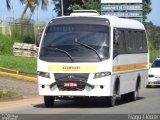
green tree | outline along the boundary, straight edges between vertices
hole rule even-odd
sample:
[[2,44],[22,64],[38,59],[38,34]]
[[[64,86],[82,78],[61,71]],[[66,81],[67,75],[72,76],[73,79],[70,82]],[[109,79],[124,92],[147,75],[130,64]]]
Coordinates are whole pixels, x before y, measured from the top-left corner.
[[156,57],[159,57],[160,51],[160,45],[159,47],[160,43],[160,36],[159,38],[160,34],[160,27],[155,26],[152,22],[145,22],[145,25],[144,23],[147,32],[149,47],[150,55],[150,59],[151,63]]
[[[64,11],[64,15],[68,15],[74,10],[86,9],[89,10],[95,10],[100,11],[100,0],[63,0],[63,5],[64,9],[63,13]],[[56,11],[58,16],[62,15],[61,14],[61,5],[60,1],[57,5],[57,2],[53,0],[53,1],[55,5],[55,11]]]
[[[46,9],[48,4],[48,0],[18,0],[23,4],[25,4],[25,6],[23,10],[21,15],[21,19],[24,19],[24,17],[28,9],[30,9],[31,13],[29,16],[29,18],[30,20],[35,10],[35,8],[41,4],[42,5],[42,9]],[[8,10],[10,10],[11,6],[10,8],[10,1],[12,0],[6,0],[6,2]]]
[[74,4],[74,8],[73,6],[74,10],[81,9],[94,10],[98,10],[96,11],[100,12],[100,8],[101,4],[100,5],[100,0],[83,0],[83,2],[82,3],[84,4],[80,4],[79,3],[79,8],[76,7],[78,4]]
[[[81,8],[82,5],[84,0],[63,0],[63,11],[64,15],[69,15],[73,10],[73,5],[75,5],[79,8]],[[61,16],[62,15],[61,12],[62,14],[61,5],[61,0],[57,0],[60,2],[56,2],[58,1],[56,0],[57,1],[53,0],[53,2],[55,5],[55,9],[54,9],[57,14],[57,16]]]
[[147,19],[147,15],[151,12],[152,8],[151,10],[151,0],[143,0],[143,20],[145,21]]
[[11,9],[10,4],[10,0],[6,0],[6,4],[8,9]]

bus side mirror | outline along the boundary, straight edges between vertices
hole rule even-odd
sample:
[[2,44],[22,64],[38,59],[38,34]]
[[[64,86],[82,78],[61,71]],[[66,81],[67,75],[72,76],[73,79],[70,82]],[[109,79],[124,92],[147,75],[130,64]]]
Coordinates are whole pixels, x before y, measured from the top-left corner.
[[41,40],[37,40],[36,38],[36,47],[39,47],[40,41]]
[[40,39],[37,40],[36,38],[36,47],[39,47],[40,41]]

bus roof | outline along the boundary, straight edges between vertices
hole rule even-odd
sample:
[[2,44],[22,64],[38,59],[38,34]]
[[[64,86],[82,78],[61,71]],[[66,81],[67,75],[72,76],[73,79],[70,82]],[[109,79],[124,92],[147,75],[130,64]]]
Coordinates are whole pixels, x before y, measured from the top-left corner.
[[121,18],[114,16],[109,16],[103,15],[105,16],[100,16],[100,17],[108,19],[110,22],[111,24],[112,22],[113,27],[121,28],[125,28],[140,29],[145,29],[143,24],[137,20],[129,19],[125,18]]
[[99,16],[99,13],[95,10],[74,10],[73,13],[70,14],[70,16]]

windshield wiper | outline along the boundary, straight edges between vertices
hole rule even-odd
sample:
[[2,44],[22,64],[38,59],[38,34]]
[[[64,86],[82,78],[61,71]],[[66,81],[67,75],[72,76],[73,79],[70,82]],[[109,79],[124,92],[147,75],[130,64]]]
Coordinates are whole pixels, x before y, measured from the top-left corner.
[[74,60],[70,54],[64,50],[57,48],[52,47],[54,46],[48,46],[47,49],[58,51],[59,51],[66,54],[70,59],[73,63],[74,61]]
[[87,48],[95,52],[98,57],[101,62],[102,60],[100,56],[97,51],[93,48],[89,46],[79,42],[76,38],[75,41],[75,42],[80,45],[85,47],[86,48]]

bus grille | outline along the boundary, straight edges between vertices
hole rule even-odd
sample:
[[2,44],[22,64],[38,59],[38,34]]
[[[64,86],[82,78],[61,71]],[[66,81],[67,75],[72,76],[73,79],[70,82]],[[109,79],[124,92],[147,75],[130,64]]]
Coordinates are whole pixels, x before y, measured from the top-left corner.
[[[58,89],[61,91],[83,91],[85,88],[89,75],[89,73],[55,73],[54,76],[57,83]],[[77,83],[77,87],[64,87],[64,82],[75,82]]]

